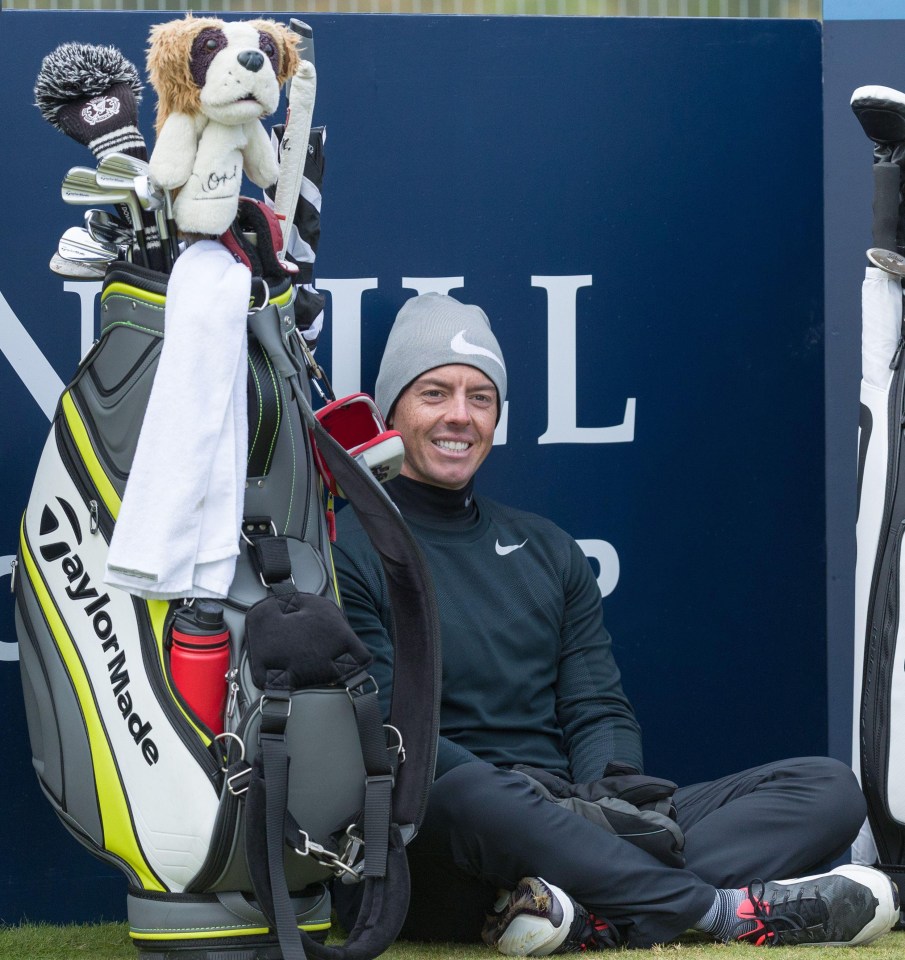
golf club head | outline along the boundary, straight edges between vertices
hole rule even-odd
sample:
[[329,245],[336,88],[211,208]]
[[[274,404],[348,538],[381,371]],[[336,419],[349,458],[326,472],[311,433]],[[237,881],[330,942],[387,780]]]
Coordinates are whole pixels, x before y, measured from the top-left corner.
[[116,245],[112,243],[100,243],[92,238],[86,229],[79,227],[71,227],[66,230],[60,239],[57,251],[60,256],[69,261],[78,262],[97,263],[101,264],[110,262],[118,258],[118,251]]
[[121,189],[115,189],[104,187],[98,184],[94,170],[89,167],[77,167],[70,168],[63,180],[61,188],[62,199],[68,204],[81,205],[93,205],[100,202],[115,204],[127,204],[131,192]]
[[[119,189],[127,191],[135,197],[136,208],[139,212],[137,223],[143,224],[139,210],[154,210],[149,187],[145,192],[145,201],[142,200],[137,182],[138,177],[144,177],[147,183],[148,162],[120,153],[112,153],[100,158],[95,175],[99,186],[111,189]],[[132,211],[133,222],[136,212]],[[160,202],[162,206],[162,196]]]
[[164,195],[162,189],[151,181],[148,175],[138,175],[134,180],[134,189],[138,199],[139,203],[143,210],[150,211],[162,210],[165,206]]
[[868,260],[873,266],[878,267],[887,273],[900,279],[905,278],[905,258],[896,252],[879,248],[869,248],[866,253]]
[[81,280],[103,280],[107,265],[71,261],[59,255],[59,253],[54,253],[49,263],[51,271],[58,275],[68,279]]
[[149,265],[147,249],[144,237],[144,228],[141,209],[133,189],[119,189],[98,184],[96,171],[86,167],[73,167],[67,172],[62,184],[62,199],[69,204],[92,205],[101,202],[123,205],[127,209],[132,220],[136,238],[145,266]]
[[108,211],[97,208],[92,208],[85,211],[84,218],[84,226],[93,239],[99,242],[111,242],[118,245],[131,244],[134,239],[134,233],[130,223],[125,219]]
[[117,179],[131,183],[136,177],[148,175],[149,166],[148,162],[136,157],[121,153],[114,152],[103,156],[99,161],[97,167],[97,179],[99,183],[108,183]]

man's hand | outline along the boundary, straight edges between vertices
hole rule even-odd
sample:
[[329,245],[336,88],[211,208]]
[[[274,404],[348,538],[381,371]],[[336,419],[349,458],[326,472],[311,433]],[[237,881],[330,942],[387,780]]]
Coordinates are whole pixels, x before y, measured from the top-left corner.
[[603,777],[590,783],[574,784],[549,772],[525,765],[515,765],[512,770],[526,777],[537,794],[603,827],[610,832],[644,849],[665,863],[675,866],[684,866],[684,836],[676,821],[676,809],[672,799],[677,787],[674,782],[634,772],[620,772],[631,768],[608,765]]

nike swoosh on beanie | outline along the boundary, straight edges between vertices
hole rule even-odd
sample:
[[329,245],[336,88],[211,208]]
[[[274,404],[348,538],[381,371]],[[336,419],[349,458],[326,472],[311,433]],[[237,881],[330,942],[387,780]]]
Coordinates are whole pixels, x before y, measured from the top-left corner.
[[500,367],[505,369],[504,364],[501,358],[488,349],[475,344],[470,343],[464,338],[465,330],[461,330],[455,335],[450,342],[450,346],[453,351],[459,354],[467,356],[484,356],[489,358],[496,362]]

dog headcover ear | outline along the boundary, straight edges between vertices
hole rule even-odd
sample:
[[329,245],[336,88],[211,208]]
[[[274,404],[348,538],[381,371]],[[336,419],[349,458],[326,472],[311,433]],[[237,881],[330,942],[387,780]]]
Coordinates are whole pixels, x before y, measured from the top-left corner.
[[204,28],[222,28],[224,21],[214,18],[195,18],[189,13],[185,18],[153,26],[150,31],[147,58],[147,68],[150,82],[158,97],[155,131],[159,134],[165,120],[172,112],[183,113],[192,116],[200,113],[200,90],[191,74],[191,53],[194,40]]
[[268,34],[274,41],[278,54],[278,64],[274,65],[274,69],[278,82],[281,86],[294,75],[299,61],[297,49],[298,36],[289,28],[279,22],[267,19],[256,19],[247,22],[261,33]]

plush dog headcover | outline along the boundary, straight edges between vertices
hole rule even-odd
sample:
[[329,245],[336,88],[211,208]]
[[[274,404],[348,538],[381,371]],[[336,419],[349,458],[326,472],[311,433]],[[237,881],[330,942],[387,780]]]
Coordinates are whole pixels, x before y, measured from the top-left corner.
[[219,236],[227,230],[236,216],[243,172],[258,186],[268,187],[277,181],[279,171],[269,137],[260,121],[277,108],[282,84],[294,74],[299,65],[295,35],[290,29],[270,20],[232,21],[189,17],[152,27],[147,63],[150,80],[158,94],[157,141],[150,159],[150,175],[162,188],[178,192],[173,208],[176,224],[183,233]]
[[[250,95],[263,97],[256,119],[271,113],[277,108],[280,87],[295,73],[298,62],[296,45],[298,38],[289,28],[275,21],[263,19],[227,22],[217,18],[196,18],[188,13],[185,18],[157,25],[151,28],[147,60],[149,79],[158,96],[156,127],[158,133],[170,112],[179,112],[192,116],[202,112],[229,106],[229,102],[218,104],[214,91],[217,83],[205,94],[209,72],[218,53],[230,44],[253,38],[250,31],[257,31],[258,37],[254,45],[269,61],[271,72],[264,71],[261,79],[269,82],[259,84],[262,89],[249,91]],[[224,62],[218,76],[221,100],[228,85],[222,75],[228,68]],[[226,123],[221,117],[211,117]]]

